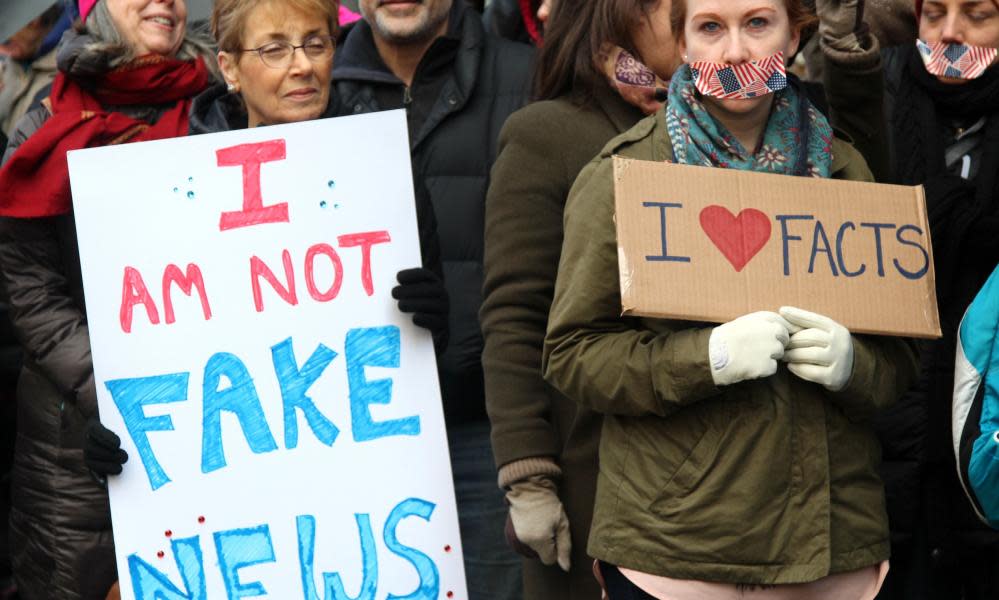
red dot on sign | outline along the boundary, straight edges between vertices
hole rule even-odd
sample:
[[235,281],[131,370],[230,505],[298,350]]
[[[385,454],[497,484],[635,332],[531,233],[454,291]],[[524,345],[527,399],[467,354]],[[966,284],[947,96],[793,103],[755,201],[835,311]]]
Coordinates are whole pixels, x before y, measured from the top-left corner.
[[165,553],[162,551],[158,551],[157,553],[157,557],[161,559],[165,556]]
[[447,595],[448,598],[453,598],[454,594],[452,591],[448,591],[446,595]]
[[444,548],[444,551],[447,552],[451,552],[452,548],[450,545],[446,545]]
[[172,530],[166,530],[165,532],[165,536],[168,538],[172,537],[173,533]]
[[204,523],[205,521],[205,517],[203,516],[199,516],[197,520],[198,520],[198,523]]

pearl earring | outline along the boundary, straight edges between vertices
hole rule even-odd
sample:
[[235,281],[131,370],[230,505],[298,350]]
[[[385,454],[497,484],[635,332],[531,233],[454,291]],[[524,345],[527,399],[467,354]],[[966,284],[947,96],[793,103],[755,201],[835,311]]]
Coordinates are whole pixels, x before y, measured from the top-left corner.
[[234,93],[236,90],[236,86],[232,83],[227,83],[227,91],[230,93]]

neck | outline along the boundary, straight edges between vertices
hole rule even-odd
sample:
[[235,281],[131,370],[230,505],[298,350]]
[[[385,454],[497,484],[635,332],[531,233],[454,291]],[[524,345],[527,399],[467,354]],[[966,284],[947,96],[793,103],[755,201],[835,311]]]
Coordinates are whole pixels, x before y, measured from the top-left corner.
[[[765,101],[756,102],[754,106],[747,111],[734,112],[726,108],[722,103],[708,97],[704,103],[708,112],[735,137],[746,151],[750,154],[754,154],[761,142],[769,119],[774,98],[772,94],[766,97]],[[755,102],[752,100],[744,100],[738,102]]]
[[407,87],[411,86],[417,68],[425,53],[437,38],[443,35],[447,30],[449,20],[445,20],[436,32],[425,40],[406,43],[391,42],[375,35],[374,41],[380,56],[385,64],[394,75],[404,82]]

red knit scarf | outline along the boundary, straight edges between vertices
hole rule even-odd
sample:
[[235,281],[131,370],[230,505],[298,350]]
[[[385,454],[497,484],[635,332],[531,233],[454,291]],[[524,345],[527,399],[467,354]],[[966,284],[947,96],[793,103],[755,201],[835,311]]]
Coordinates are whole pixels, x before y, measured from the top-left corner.
[[[72,209],[66,152],[78,149],[183,136],[187,134],[191,98],[207,86],[208,72],[203,60],[183,61],[150,55],[135,60],[104,75],[91,93],[60,72],[55,78],[48,101],[51,117],[17,149],[0,171],[0,215],[14,217],[41,217],[65,214]],[[120,112],[107,112],[103,106],[162,105],[176,103],[164,112],[155,124],[131,118]]]

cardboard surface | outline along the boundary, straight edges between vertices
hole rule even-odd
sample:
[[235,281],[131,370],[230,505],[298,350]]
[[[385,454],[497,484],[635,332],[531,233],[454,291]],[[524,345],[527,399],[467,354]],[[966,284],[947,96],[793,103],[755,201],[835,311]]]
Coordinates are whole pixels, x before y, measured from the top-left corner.
[[855,332],[931,338],[941,336],[935,291],[931,241],[922,188],[786,176],[614,158],[619,266],[623,314],[723,323],[750,312],[790,305],[826,315]]
[[120,437],[129,457],[121,475],[109,478],[113,530],[123,599],[321,598],[360,597],[467,598],[453,485],[432,340],[390,297],[399,270],[421,265],[405,111],[387,112],[84,150],[68,153],[100,420]]

